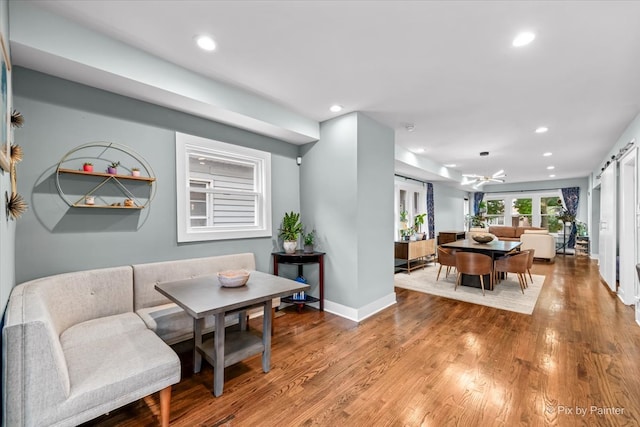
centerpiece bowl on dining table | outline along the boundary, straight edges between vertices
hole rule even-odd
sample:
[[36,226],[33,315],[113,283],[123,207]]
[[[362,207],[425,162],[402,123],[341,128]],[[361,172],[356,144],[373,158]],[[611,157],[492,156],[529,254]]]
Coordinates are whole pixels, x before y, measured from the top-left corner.
[[240,287],[245,285],[249,279],[250,275],[249,271],[245,270],[228,270],[226,271],[222,271],[217,273],[218,279],[222,287]]
[[491,242],[493,240],[493,236],[492,235],[482,234],[474,234],[473,236],[472,234],[472,239],[479,243],[484,244]]

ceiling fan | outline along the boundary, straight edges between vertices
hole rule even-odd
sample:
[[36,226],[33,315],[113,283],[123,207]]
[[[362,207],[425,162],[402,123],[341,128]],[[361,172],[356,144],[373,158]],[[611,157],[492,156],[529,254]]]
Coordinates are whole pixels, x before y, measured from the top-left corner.
[[462,175],[464,178],[461,184],[466,185],[473,184],[473,188],[476,189],[488,182],[495,182],[504,183],[506,175],[502,169],[490,176],[481,175],[473,174],[464,174]]

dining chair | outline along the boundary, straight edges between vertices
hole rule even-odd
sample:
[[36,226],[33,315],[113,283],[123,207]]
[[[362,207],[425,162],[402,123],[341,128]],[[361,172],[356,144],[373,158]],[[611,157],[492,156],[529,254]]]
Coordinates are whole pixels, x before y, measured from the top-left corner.
[[[533,280],[531,272],[531,267],[532,269],[534,259],[535,249],[529,249],[521,251],[523,252],[527,252],[529,253],[527,269],[527,272],[529,276],[531,282],[533,285]],[[528,285],[525,279],[525,288],[528,288]]]
[[523,295],[526,283],[526,276],[530,254],[525,252],[522,252],[518,254],[499,258],[495,262],[493,268],[494,274],[497,278],[500,273],[516,273],[518,278],[518,279]]
[[484,280],[485,275],[490,275],[490,286],[493,287],[493,271],[492,273],[493,262],[491,257],[487,255],[473,252],[457,252],[455,256],[456,260],[457,279],[454,290],[456,290],[460,283],[463,274],[470,275],[476,275],[480,276],[480,280],[483,296],[485,295]]
[[440,266],[438,270],[436,281],[438,281],[443,266],[446,266],[445,278],[448,277],[451,267],[456,267],[456,254],[454,250],[446,248],[439,247],[437,248],[438,258],[438,262]]

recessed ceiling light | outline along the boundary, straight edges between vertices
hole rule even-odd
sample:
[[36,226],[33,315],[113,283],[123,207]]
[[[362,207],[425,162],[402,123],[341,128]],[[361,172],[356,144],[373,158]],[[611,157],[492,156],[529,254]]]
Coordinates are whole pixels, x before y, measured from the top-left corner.
[[205,162],[202,161],[198,163],[201,165],[205,165]]
[[444,166],[448,168],[451,168],[456,167],[456,164],[445,164]]
[[548,128],[543,126],[542,126],[535,129],[535,133],[546,133],[548,130]]
[[547,166],[546,170],[547,168],[547,170],[551,170],[555,169],[555,166]]
[[549,177],[552,178],[556,176],[555,174],[550,174]]
[[552,152],[547,152],[543,153],[543,156],[547,157],[552,156]]
[[425,151],[425,149],[423,148],[418,148],[413,151],[416,153],[424,153]]
[[330,111],[336,113],[342,111],[343,107],[341,105],[335,104],[330,107]]
[[206,51],[211,51],[215,50],[216,46],[215,42],[210,36],[206,35],[200,35],[195,37],[195,39],[198,46],[202,49]]
[[514,39],[512,43],[513,47],[520,47],[525,46],[531,43],[535,38],[535,34],[531,32],[522,32],[517,35]]

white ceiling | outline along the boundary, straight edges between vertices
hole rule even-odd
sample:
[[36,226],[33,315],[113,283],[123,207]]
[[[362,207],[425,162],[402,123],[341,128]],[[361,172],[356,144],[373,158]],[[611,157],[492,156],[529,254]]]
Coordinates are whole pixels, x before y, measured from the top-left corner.
[[[455,163],[457,172],[489,175],[504,168],[508,183],[545,180],[554,172],[557,179],[584,177],[599,168],[601,161],[640,109],[640,1],[241,1],[32,1],[31,3],[202,75],[245,89],[319,122],[335,116],[327,108],[337,102],[348,111],[360,111],[396,130],[396,143],[409,150],[424,149],[423,157],[441,164]],[[196,49],[193,37],[201,32],[213,35],[219,47],[213,54]],[[526,48],[511,47],[512,38],[523,29],[536,32],[536,40]],[[403,171],[419,178],[442,179],[409,166]],[[533,133],[542,124],[550,129],[546,134]],[[479,157],[479,151],[490,151],[489,157]],[[407,123],[415,126],[413,133],[406,130]],[[546,151],[554,152],[550,158],[541,156]],[[552,173],[545,167],[556,166]]]

